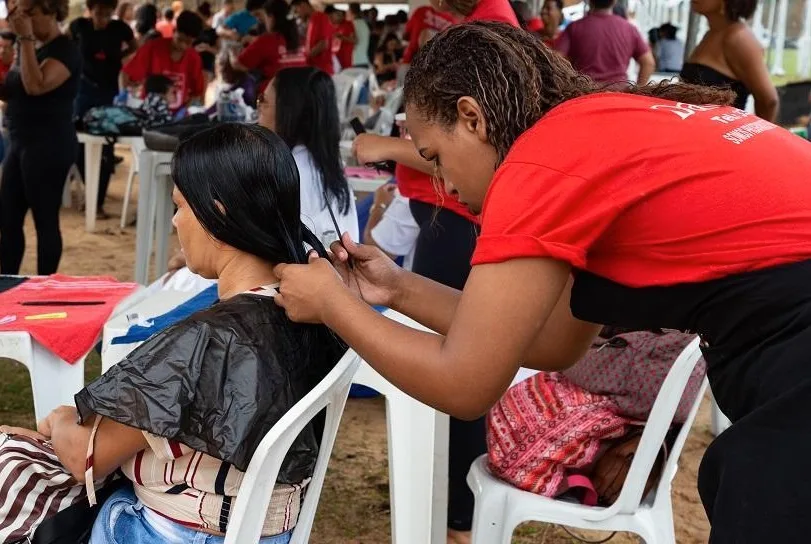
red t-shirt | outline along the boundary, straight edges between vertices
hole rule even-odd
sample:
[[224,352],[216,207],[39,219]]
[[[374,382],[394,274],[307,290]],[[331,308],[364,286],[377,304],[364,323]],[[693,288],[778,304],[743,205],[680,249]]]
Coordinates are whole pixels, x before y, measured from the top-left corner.
[[452,196],[446,194],[441,184],[435,184],[431,176],[403,165],[397,164],[395,174],[399,191],[404,197],[447,209],[456,213],[478,224],[478,218],[470,213],[469,209]]
[[155,24],[155,30],[160,33],[162,37],[167,38],[172,38],[174,33],[175,28],[173,23],[165,20],[161,20]]
[[11,67],[10,65],[7,65],[1,61],[0,62],[0,82],[4,81]]
[[315,45],[325,39],[327,46],[321,53],[314,57],[308,59],[309,65],[318,68],[331,75],[333,74],[332,47],[332,41],[335,30],[328,16],[322,12],[313,10],[308,23],[306,41],[306,49],[308,53],[313,49]]
[[579,71],[602,83],[627,82],[627,69],[631,59],[638,59],[649,51],[649,47],[637,28],[623,18],[616,15],[597,12],[590,14],[582,19],[569,24],[561,34],[554,44],[555,49],[568,58],[574,67]]
[[409,63],[419,48],[419,41],[421,33],[425,30],[433,30],[439,33],[456,22],[454,18],[451,14],[442,12],[435,10],[430,4],[419,8],[414,11],[409,19],[405,28],[405,34],[408,38],[408,46],[403,54],[402,63]]
[[258,91],[259,93],[263,92],[269,81],[283,68],[298,67],[307,65],[305,52],[301,48],[294,51],[288,51],[285,38],[279,33],[274,32],[262,34],[250,43],[240,54],[237,60],[243,66],[249,70],[260,70],[263,76]]
[[354,36],[355,32],[353,22],[349,21],[345,21],[337,26],[334,25],[335,36],[333,39],[333,52],[336,56],[342,69],[349,68],[353,66],[353,56],[354,44],[350,42],[338,39],[337,35],[348,36]]
[[479,0],[473,12],[463,20],[464,22],[479,21],[491,21],[507,23],[517,27],[519,26],[517,18],[508,0]]
[[806,141],[762,119],[730,107],[692,106],[658,99],[615,93],[606,93],[572,100],[552,110],[518,139],[494,177],[484,202],[481,233],[472,264],[501,262],[517,258],[546,257],[568,262],[573,266],[632,288],[703,281],[811,258],[811,182],[811,149]]
[[701,281],[811,258],[811,187],[806,174],[811,171],[811,154],[807,141],[755,116],[730,107],[694,106],[627,94],[607,93],[572,100],[550,111],[538,123],[518,139],[494,177],[484,203],[481,234],[473,258],[473,264],[500,262],[523,257],[549,257],[633,288]]
[[205,92],[205,79],[202,68],[202,62],[198,53],[192,48],[187,48],[179,61],[175,61],[171,58],[172,40],[165,38],[159,38],[147,42],[139,48],[132,59],[122,69],[133,82],[143,82],[149,75],[165,75],[174,81],[175,99],[169,108],[176,110],[188,102],[191,96],[203,97]]

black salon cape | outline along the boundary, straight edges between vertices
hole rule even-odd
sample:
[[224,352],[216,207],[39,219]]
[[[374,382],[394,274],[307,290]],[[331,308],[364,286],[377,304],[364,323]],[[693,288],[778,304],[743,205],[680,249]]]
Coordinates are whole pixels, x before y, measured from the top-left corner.
[[[245,471],[254,452],[269,429],[328,373],[347,349],[326,327],[293,324],[270,297],[254,294],[241,294],[201,311],[155,335],[75,396],[75,402],[82,422],[98,414],[121,423],[173,440],[232,464],[239,470]],[[284,461],[277,482],[298,483],[311,476],[316,462],[324,417],[305,428],[293,444]]]

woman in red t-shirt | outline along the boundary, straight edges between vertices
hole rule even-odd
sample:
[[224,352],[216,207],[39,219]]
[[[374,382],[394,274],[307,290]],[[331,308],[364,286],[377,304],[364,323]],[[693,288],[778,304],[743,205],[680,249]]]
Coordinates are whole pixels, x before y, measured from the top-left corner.
[[279,70],[286,68],[306,66],[306,58],[304,50],[300,45],[298,33],[295,23],[288,18],[289,12],[289,6],[285,0],[274,0],[264,5],[264,25],[269,31],[259,36],[237,55],[232,55],[231,64],[235,69],[245,72],[257,70],[261,72],[262,78],[257,95],[260,95]]
[[[666,327],[699,333],[715,400],[734,423],[709,446],[699,472],[699,491],[712,526],[711,543],[802,542],[811,531],[811,518],[803,514],[811,499],[811,488],[797,478],[811,452],[811,422],[807,407],[811,392],[811,292],[807,289],[811,278],[811,148],[808,143],[769,122],[723,104],[733,99],[728,91],[677,84],[606,93],[529,34],[504,25],[479,23],[454,27],[429,42],[414,59],[404,88],[409,131],[421,154],[436,165],[448,191],[481,215],[482,225],[469,278],[461,293],[395,268],[381,251],[343,239],[346,250],[335,244],[337,274],[328,260],[312,258],[308,265],[276,267],[281,295],[276,300],[295,321],[325,323],[394,385],[428,405],[465,419],[480,416],[501,397],[521,364],[544,371],[572,365],[589,346],[601,324],[646,329]],[[382,304],[402,312],[444,336],[419,332],[381,317],[368,304]],[[351,254],[353,269],[343,264]]]

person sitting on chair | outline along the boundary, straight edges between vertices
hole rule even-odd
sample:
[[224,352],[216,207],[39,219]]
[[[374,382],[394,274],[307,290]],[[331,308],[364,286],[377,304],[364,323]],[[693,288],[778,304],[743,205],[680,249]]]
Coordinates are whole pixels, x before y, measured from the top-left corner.
[[[255,449],[274,424],[328,374],[347,349],[325,326],[293,324],[273,301],[275,295],[273,267],[278,263],[306,263],[308,246],[326,257],[321,241],[301,223],[298,172],[289,147],[275,134],[259,125],[223,124],[194,135],[179,146],[172,165],[176,214],[173,221],[190,269],[204,277],[217,279],[220,302],[155,335],[75,396],[77,408],[64,406],[53,411],[32,431],[4,428],[4,432],[51,440],[58,458],[78,481],[95,481],[120,468],[131,484],[115,492],[102,506],[90,539],[91,544],[122,542],[196,542],[221,543],[228,524],[229,510]],[[303,495],[316,463],[324,416],[308,424],[292,445],[281,467],[262,529],[262,544],[287,544],[296,524]]]

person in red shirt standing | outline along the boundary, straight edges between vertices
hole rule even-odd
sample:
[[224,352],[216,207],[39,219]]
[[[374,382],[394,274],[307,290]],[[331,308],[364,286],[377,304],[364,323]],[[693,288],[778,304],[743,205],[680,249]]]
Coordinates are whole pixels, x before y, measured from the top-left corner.
[[506,23],[519,28],[519,23],[514,11],[508,0],[430,0],[432,5],[438,10],[451,13],[465,22],[480,21],[493,21]]
[[156,24],[155,28],[163,38],[172,38],[175,28],[175,13],[172,8],[167,8],[164,12],[161,20]]
[[328,16],[322,12],[315,10],[307,0],[293,0],[290,5],[299,19],[307,21],[307,33],[305,43],[305,47],[308,65],[318,68],[331,75],[334,73],[332,46],[335,30]]
[[259,96],[263,93],[267,85],[280,69],[286,68],[306,66],[306,56],[304,51],[300,46],[298,31],[294,22],[288,19],[289,9],[286,0],[270,0],[263,6],[262,22],[269,31],[259,36],[237,55],[232,55],[231,62],[232,67],[243,72],[258,70],[263,74],[257,94]]
[[327,8],[332,8],[329,12],[325,10],[329,17],[334,27],[335,32],[333,42],[333,52],[338,60],[342,70],[353,66],[353,56],[354,44],[356,41],[355,30],[353,22],[346,19],[346,12],[336,9],[332,5]]
[[404,39],[408,40],[408,45],[403,55],[402,63],[408,64],[421,45],[436,34],[444,30],[448,27],[456,22],[454,16],[449,13],[436,10],[432,5],[426,5],[418,8],[412,13],[405,28]]
[[[729,106],[735,96],[728,90],[679,84],[627,88],[620,92],[606,92],[530,34],[499,23],[476,23],[452,27],[429,42],[414,59],[403,89],[410,133],[420,154],[436,165],[447,190],[480,216],[482,225],[473,259],[473,270],[461,293],[397,268],[383,252],[343,237],[344,248],[334,243],[335,260],[311,258],[308,265],[279,265],[273,271],[280,281],[278,303],[294,321],[326,324],[388,381],[420,401],[453,415],[471,419],[487,411],[503,395],[520,366],[551,372],[569,367],[588,349],[602,324],[639,329],[671,328],[698,334],[715,400],[734,423],[708,446],[699,470],[698,489],[711,524],[710,543],[805,542],[811,529],[811,518],[803,514],[811,499],[811,488],[797,479],[811,453],[811,422],[807,407],[811,392],[811,291],[811,183],[811,145],[765,119]],[[389,320],[370,307],[377,304],[398,310],[438,333],[430,335]],[[612,487],[612,482],[594,481],[598,494]],[[654,528],[667,534],[673,526]]]
[[205,90],[205,78],[199,53],[193,47],[194,40],[198,37],[204,24],[198,15],[190,11],[183,11],[177,18],[176,29],[173,38],[158,38],[145,43],[122,69],[120,85],[121,89],[130,88],[135,84],[142,83],[149,75],[165,75],[174,81],[175,100],[170,106],[174,112],[193,103],[203,101]]

